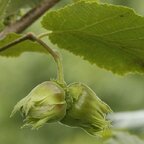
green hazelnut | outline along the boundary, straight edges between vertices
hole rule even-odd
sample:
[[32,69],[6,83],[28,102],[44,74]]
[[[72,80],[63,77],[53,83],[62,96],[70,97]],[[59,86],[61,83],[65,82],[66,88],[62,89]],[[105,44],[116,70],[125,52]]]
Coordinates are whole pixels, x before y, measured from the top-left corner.
[[32,126],[33,129],[38,128],[45,124],[46,123],[58,121],[62,119],[65,115],[66,113],[66,109],[67,105],[65,99],[65,92],[61,86],[55,82],[53,81],[48,81],[44,82],[35,87],[27,96],[17,103],[13,110],[12,115],[16,113],[19,110],[24,117],[25,119],[25,125],[23,126]]
[[107,114],[112,111],[111,110],[109,106],[97,97],[97,95],[87,86],[81,83],[73,83],[68,86],[67,93],[70,96],[68,97],[72,97],[73,101],[71,107],[68,109],[67,110],[65,117],[60,122],[69,126],[75,127],[79,127],[83,129],[87,132],[92,135],[96,135],[101,134],[110,127],[110,123],[106,118]]

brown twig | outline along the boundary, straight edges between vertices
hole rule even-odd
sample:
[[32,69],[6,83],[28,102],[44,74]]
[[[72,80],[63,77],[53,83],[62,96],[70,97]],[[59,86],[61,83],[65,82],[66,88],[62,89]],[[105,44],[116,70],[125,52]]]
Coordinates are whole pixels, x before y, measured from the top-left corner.
[[26,29],[28,27],[34,22],[48,10],[52,7],[61,0],[43,0],[41,3],[34,8],[32,9],[27,13],[19,20],[12,24],[8,26],[1,32],[0,33],[0,39],[1,39],[8,34],[12,32],[16,33],[20,33]]

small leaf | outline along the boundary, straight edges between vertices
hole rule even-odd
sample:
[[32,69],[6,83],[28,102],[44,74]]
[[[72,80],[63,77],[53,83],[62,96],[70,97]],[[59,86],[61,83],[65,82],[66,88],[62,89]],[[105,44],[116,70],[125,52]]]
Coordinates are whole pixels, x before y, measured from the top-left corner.
[[2,47],[15,40],[21,37],[21,35],[16,34],[12,33],[8,35],[5,38],[0,41],[0,55],[3,56],[19,56],[21,53],[26,52],[40,52],[44,53],[45,52],[46,54],[46,51],[42,46],[35,42],[33,42],[29,40],[27,40],[18,44],[7,49],[3,51],[1,51],[1,47]]
[[59,47],[70,51],[77,55],[81,56],[85,59],[92,63],[96,64],[100,67],[105,69],[110,70],[115,73],[122,74],[129,72],[140,72],[144,73],[144,19],[142,16],[138,16],[132,9],[126,7],[110,5],[106,4],[99,4],[95,2],[87,2],[81,1],[65,7],[59,10],[50,12],[43,18],[42,23],[43,27],[48,30],[53,31],[49,35],[50,40],[53,44],[57,44]]

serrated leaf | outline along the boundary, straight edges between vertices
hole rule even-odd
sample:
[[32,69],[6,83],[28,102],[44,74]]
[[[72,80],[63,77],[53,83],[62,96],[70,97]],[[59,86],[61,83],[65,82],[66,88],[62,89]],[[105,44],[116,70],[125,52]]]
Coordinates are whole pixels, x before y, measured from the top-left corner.
[[81,56],[85,59],[92,63],[96,63],[99,67],[104,68],[118,74],[123,74],[127,72],[140,72],[144,73],[144,19],[142,16],[138,16],[132,9],[126,7],[110,5],[106,4],[99,4],[95,2],[84,2],[82,1],[65,7],[59,10],[50,12],[43,18],[42,23],[43,27],[48,30],[53,31],[49,35],[50,40],[53,44],[57,44],[59,47],[70,51],[77,55]]
[[140,139],[140,138],[135,135],[132,135],[126,132],[118,132],[114,134],[113,137],[106,141],[107,142],[103,144],[144,144],[144,141]]
[[[27,40],[25,41],[20,43],[5,50],[4,51],[0,51],[0,57],[1,56],[6,56],[10,57],[9,56],[11,57],[18,56],[24,52],[39,52],[46,53],[46,50],[40,45],[36,42],[33,42],[29,40]],[[7,35],[5,38],[0,41],[0,49],[1,50],[1,46],[2,47],[15,40],[21,37],[22,36],[14,33],[10,33],[12,34]]]

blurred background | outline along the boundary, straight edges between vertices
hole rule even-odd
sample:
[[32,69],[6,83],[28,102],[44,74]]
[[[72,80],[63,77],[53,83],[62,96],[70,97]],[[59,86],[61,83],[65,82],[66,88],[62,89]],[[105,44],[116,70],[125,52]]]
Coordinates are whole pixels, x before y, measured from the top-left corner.
[[[91,136],[86,133],[82,130],[78,128],[70,128],[56,123],[52,124],[48,124],[38,130],[22,129],[19,127],[23,124],[20,115],[16,115],[13,119],[9,117],[12,110],[14,106],[20,99],[24,97],[38,84],[42,82],[56,77],[56,68],[52,58],[44,54],[32,53],[23,53],[20,57],[14,58],[10,58],[0,57],[0,120],[0,144],[100,144],[102,143],[100,139]],[[92,65],[88,62],[79,57],[72,54],[67,51],[62,50],[58,49],[62,54],[63,60],[65,79],[67,83],[78,82],[82,82],[90,86],[96,93],[101,99],[110,105],[114,112],[134,111],[143,110],[144,108],[144,76],[137,74],[129,74],[125,76],[120,76],[112,73],[103,69],[98,68],[96,65]],[[134,8],[139,15],[144,15],[144,0],[102,0],[102,2],[112,3],[114,4],[123,5]],[[45,30],[40,27],[40,19],[26,31],[31,31],[39,34]],[[69,0],[62,0],[55,8],[61,7],[72,1]],[[132,131],[130,132],[136,134],[143,139],[144,135],[143,131],[140,132],[136,131]],[[52,45],[47,39],[45,39],[53,48],[58,48]],[[118,144],[126,144],[124,143],[115,143]],[[113,144],[112,140],[109,144]]]

